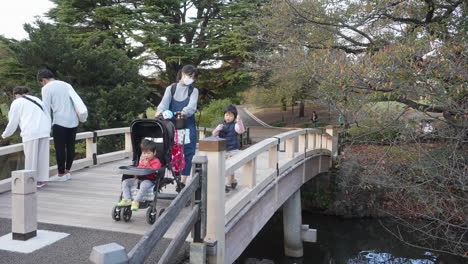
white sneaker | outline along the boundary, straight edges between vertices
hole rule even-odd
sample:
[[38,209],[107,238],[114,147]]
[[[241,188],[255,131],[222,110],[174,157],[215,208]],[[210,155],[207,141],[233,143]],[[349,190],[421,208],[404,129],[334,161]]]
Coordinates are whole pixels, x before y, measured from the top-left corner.
[[63,176],[68,178],[67,179],[67,180],[71,180],[72,178],[72,177],[71,173],[68,173]]
[[65,175],[61,176],[55,175],[56,176],[49,177],[48,181],[50,181],[55,182],[53,181],[60,182],[67,181],[68,179],[69,178]]

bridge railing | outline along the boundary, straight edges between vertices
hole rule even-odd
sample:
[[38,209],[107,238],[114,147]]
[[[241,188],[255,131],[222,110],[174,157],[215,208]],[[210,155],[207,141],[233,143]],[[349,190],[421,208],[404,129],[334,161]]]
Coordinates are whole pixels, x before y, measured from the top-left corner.
[[[299,164],[303,164],[306,159],[314,159],[314,165],[312,175],[327,171],[330,165],[331,159],[321,157],[334,155],[336,146],[336,138],[333,132],[333,126],[325,129],[303,129],[289,131],[264,140],[244,150],[230,158],[225,159],[225,141],[218,138],[208,138],[200,143],[200,151],[208,156],[208,193],[207,244],[212,248],[216,248],[216,253],[210,256],[215,263],[230,263],[236,259],[238,253],[243,251],[233,244],[231,248],[225,248],[226,236],[239,220],[241,221],[243,212],[245,212],[264,194],[266,190],[274,187],[284,173]],[[240,185],[237,191],[226,195],[224,191],[225,177],[234,174],[240,178]],[[302,183],[310,179],[308,174],[304,174],[303,178],[299,179]]]
[[[226,161],[224,176],[236,174],[234,173],[241,168],[242,181],[241,191],[235,193],[226,206],[226,223],[230,221],[243,207],[256,197],[261,190],[275,179],[275,178],[300,160],[308,156],[326,153],[331,155],[334,151],[333,136],[333,130],[331,127],[325,130],[317,129],[306,129],[289,131],[264,140],[244,150]],[[262,167],[257,166],[257,159],[262,153],[266,153],[268,162]],[[279,159],[279,152],[285,152],[287,158]],[[257,175],[263,175],[262,179],[257,179]]]
[[[193,231],[193,243],[197,244],[202,244],[206,233],[206,229],[207,169],[207,160],[206,156],[196,156],[193,160],[192,179],[188,185],[180,192],[163,213],[143,236],[137,244],[127,254],[125,248],[117,244],[117,251],[115,243],[108,244],[94,247],[90,257],[91,262],[96,263],[124,263],[135,264],[144,263],[147,258],[154,252],[154,248],[159,245],[167,231],[176,221],[184,207],[192,200],[192,206],[189,215],[183,222],[172,240],[158,260],[158,264],[172,263],[175,256],[191,231]],[[204,251],[200,251],[197,257],[201,259],[205,258]],[[108,258],[114,260],[107,262],[102,260]],[[206,263],[202,261],[198,263]]]
[[[78,133],[76,136],[76,140],[85,140],[86,143],[85,158],[74,160],[72,170],[76,170],[95,165],[131,157],[132,153],[132,147],[130,129],[129,127],[123,127],[121,128],[116,128],[100,130],[95,131]],[[120,135],[124,133],[125,140],[124,149],[107,153],[98,154],[97,138],[102,137],[116,135]],[[23,143],[0,147],[0,156],[2,156],[17,153],[23,151]],[[0,180],[0,193],[10,191],[11,189],[11,178]],[[213,131],[215,129],[199,127],[197,128],[199,135],[199,139],[205,138],[206,134]],[[49,175],[53,175],[57,173],[57,166],[51,166],[49,169]],[[50,138],[48,142],[53,143],[53,138]]]

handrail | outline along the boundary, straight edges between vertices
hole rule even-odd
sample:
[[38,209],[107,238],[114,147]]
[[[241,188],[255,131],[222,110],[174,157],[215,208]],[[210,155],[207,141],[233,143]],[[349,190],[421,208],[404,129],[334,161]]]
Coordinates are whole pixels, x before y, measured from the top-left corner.
[[[333,147],[333,136],[320,129],[303,129],[285,132],[264,140],[244,150],[230,159],[226,160],[224,175],[233,175],[235,171],[242,168],[243,185],[247,187],[245,191],[240,191],[234,194],[231,204],[226,204],[225,210],[226,222],[227,223],[260,193],[262,189],[269,185],[279,174],[304,159],[310,154],[332,155]],[[256,160],[258,156],[268,151],[268,161],[270,170],[263,169],[262,173],[265,177],[258,182],[256,178],[257,171]],[[278,153],[280,145],[285,145],[285,151],[287,155],[286,159],[278,160]]]
[[[138,243],[133,247],[127,255],[124,249],[121,253],[117,253],[118,255],[123,254],[126,256],[125,263],[143,263],[152,252],[153,254],[153,249],[160,243],[167,232],[188,202],[193,199],[193,206],[188,217],[184,222],[171,242],[157,263],[164,264],[172,262],[175,255],[180,247],[185,241],[189,233],[194,230],[194,242],[199,243],[203,242],[206,232],[206,199],[207,161],[206,156],[196,156],[193,161],[194,166],[193,173],[193,179],[176,197],[146,233],[142,237]],[[99,256],[101,253],[94,248],[91,254],[91,261],[103,259]],[[98,256],[94,260],[94,256]]]

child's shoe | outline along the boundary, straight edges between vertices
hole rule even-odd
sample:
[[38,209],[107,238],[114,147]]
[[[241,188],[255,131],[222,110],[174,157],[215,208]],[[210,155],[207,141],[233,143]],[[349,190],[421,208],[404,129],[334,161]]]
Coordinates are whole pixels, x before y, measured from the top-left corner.
[[139,208],[139,202],[135,200],[131,203],[131,210],[133,211],[137,211]]
[[231,189],[235,189],[236,188],[238,184],[237,180],[234,179],[231,183],[231,185],[230,183]]
[[132,201],[130,199],[124,198],[116,205],[119,206],[127,206],[132,204]]

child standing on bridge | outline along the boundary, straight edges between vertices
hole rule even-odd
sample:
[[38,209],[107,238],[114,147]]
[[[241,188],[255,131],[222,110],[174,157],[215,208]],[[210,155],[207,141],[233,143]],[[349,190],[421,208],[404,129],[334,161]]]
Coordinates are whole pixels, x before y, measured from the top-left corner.
[[[236,108],[234,105],[228,105],[224,110],[224,121],[217,126],[213,132],[213,136],[218,136],[222,138],[226,139],[227,151],[226,158],[229,158],[238,153],[240,146],[239,139],[238,135],[239,135],[245,132],[245,128]],[[225,190],[228,193],[231,189],[235,189],[237,185],[237,182],[234,175],[228,175]]]
[[[150,174],[142,176],[136,176],[132,178],[126,179],[122,181],[122,185],[123,199],[116,206],[127,206],[131,204],[131,210],[136,212],[139,208],[139,202],[141,202],[144,195],[154,187],[155,173]],[[156,143],[146,139],[144,139],[140,147],[141,151],[142,158],[137,168],[150,168],[154,170],[161,168],[162,165],[159,159],[155,157],[156,153]],[[140,188],[135,198],[132,203],[131,189],[137,185],[141,179]]]

